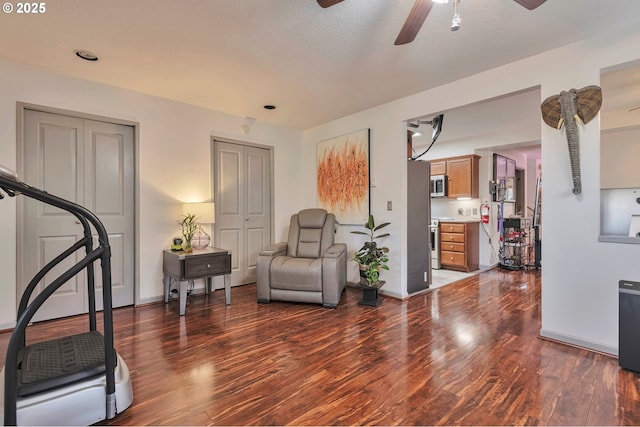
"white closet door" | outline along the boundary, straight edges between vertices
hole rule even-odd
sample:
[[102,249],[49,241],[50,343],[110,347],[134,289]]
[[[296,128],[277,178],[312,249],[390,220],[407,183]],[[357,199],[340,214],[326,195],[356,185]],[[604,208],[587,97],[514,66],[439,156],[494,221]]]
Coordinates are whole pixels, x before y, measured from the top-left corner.
[[[134,196],[133,127],[125,126],[30,110],[25,110],[24,135],[24,169],[22,178],[29,184],[84,206],[95,212],[105,225],[110,236],[114,306],[132,305],[134,296]],[[19,272],[18,295],[21,295],[31,278],[47,263],[82,237],[82,229],[74,215],[24,196],[23,201],[22,241],[19,265],[23,267]],[[33,320],[44,320],[88,312],[86,276],[83,272],[65,284],[49,298]],[[36,294],[85,255],[80,251],[46,275],[38,287]],[[97,292],[101,293],[101,277],[97,274]],[[101,308],[101,295],[97,302]],[[98,262],[95,271],[100,272]]]
[[270,244],[271,226],[271,175],[270,152],[266,149],[234,143],[215,141],[214,154],[216,219],[215,228],[215,245],[232,251],[232,267],[231,284],[235,285],[255,282],[256,275],[255,268],[259,252]]

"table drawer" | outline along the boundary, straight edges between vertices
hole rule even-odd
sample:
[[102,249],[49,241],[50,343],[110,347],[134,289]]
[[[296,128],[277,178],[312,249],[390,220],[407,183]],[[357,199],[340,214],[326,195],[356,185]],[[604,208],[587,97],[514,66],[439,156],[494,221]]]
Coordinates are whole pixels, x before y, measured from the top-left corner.
[[448,265],[465,266],[465,255],[464,253],[445,251],[441,251],[441,263]]
[[184,260],[184,272],[185,278],[192,277],[201,277],[207,275],[226,274],[230,274],[230,255],[222,255],[224,256],[216,255],[218,256],[189,257]]
[[465,241],[465,235],[463,234],[449,233],[442,232],[441,235],[441,245],[444,245],[444,243],[453,242],[460,243],[464,243]]
[[465,251],[465,247],[464,243],[445,242],[441,242],[441,250],[444,251],[459,252],[463,252]]
[[465,233],[465,224],[447,223],[442,223],[440,224],[441,228],[441,232],[456,233]]

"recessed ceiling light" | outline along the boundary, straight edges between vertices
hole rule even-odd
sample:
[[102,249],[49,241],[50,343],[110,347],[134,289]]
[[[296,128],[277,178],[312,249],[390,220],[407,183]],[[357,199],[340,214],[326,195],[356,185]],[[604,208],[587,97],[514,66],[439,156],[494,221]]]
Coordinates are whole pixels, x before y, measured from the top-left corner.
[[75,50],[74,52],[76,56],[77,56],[82,59],[89,61],[96,61],[100,58],[96,55],[91,52],[84,50]]
[[268,110],[272,110],[276,109],[276,106],[272,105],[271,105],[267,104],[269,105],[264,105],[264,107],[263,108]]

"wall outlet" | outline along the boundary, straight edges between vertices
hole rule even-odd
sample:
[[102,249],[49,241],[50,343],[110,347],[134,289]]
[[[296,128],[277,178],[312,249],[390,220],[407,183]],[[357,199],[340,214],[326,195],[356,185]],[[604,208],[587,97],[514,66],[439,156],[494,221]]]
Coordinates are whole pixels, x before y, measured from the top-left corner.
[[478,210],[477,208],[473,208],[473,214],[474,216],[478,214]]
[[469,209],[465,209],[465,211],[464,215],[469,216],[471,214],[471,210]]

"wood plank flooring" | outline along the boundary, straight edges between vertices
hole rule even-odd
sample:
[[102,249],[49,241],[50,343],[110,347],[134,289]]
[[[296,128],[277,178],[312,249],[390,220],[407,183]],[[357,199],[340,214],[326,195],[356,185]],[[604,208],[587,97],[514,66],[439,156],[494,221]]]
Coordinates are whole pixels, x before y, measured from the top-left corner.
[[[255,285],[232,288],[232,305],[224,306],[224,292],[190,298],[185,317],[177,316],[177,303],[115,310],[116,347],[131,369],[135,401],[130,408],[105,424],[124,425],[640,425],[640,376],[619,368],[615,358],[540,339],[540,273],[491,270],[439,289],[402,301],[386,298],[378,308],[357,306],[361,291],[348,288],[335,311],[314,305],[274,302],[267,305],[257,304]],[[32,325],[28,336],[30,341],[66,334],[82,321],[76,317]],[[0,334],[0,354],[5,354],[8,335]]]

